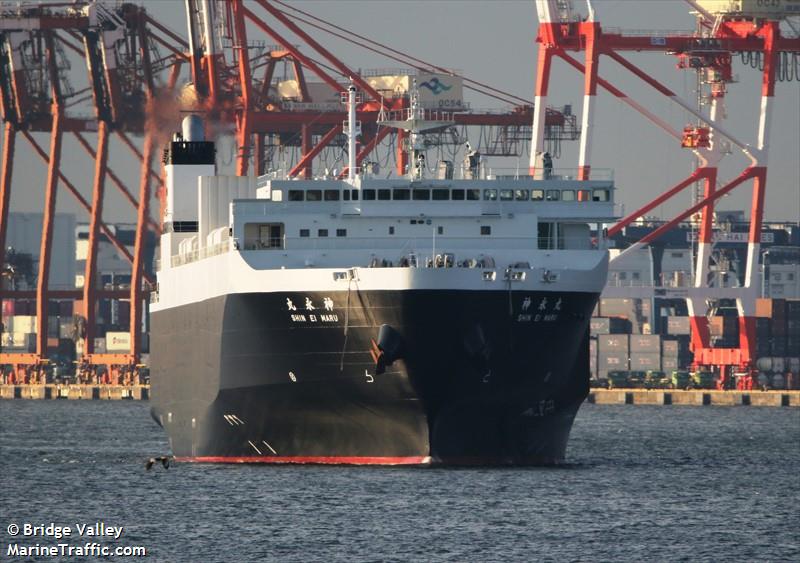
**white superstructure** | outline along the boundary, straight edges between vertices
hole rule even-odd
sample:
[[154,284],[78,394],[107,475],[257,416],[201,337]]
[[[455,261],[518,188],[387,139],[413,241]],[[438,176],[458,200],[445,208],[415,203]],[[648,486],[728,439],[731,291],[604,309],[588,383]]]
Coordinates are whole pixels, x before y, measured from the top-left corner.
[[[210,143],[185,141],[192,127],[187,127],[183,137],[175,139],[168,169],[168,210],[162,239],[157,291],[153,293],[153,311],[234,293],[304,290],[325,291],[341,289],[356,280],[360,289],[458,289],[599,292],[606,280],[607,257],[602,236],[603,225],[615,219],[613,179],[609,173],[606,180],[579,181],[548,169],[545,180],[512,174],[505,176],[490,170],[474,151],[469,154],[463,179],[453,179],[451,162],[437,168],[449,171],[436,179],[428,178],[422,147],[410,142],[411,161],[415,163],[408,177],[377,179],[356,169],[353,157],[345,180],[305,180],[219,176],[209,175]],[[437,126],[422,113],[414,95],[407,119],[384,122],[408,130],[413,141],[419,132]],[[346,127],[351,155],[355,154],[355,88],[347,92],[350,119]]]

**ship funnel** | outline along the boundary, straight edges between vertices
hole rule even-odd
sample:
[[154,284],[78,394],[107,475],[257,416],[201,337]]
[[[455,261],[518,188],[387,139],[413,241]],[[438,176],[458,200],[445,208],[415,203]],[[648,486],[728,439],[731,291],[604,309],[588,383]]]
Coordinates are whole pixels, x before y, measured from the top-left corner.
[[197,115],[187,115],[182,121],[182,135],[184,141],[195,142],[200,142],[205,141],[204,130],[204,125],[202,119]]

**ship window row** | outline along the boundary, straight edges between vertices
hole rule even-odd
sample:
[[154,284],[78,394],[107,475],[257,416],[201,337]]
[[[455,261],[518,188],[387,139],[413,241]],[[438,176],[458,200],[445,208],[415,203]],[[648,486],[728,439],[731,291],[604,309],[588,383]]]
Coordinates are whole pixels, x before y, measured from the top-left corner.
[[[306,238],[310,237],[311,229],[299,229],[299,236],[302,238]],[[317,229],[317,237],[322,238],[328,237],[329,233],[328,229]],[[347,237],[347,229],[336,229],[336,237]]]
[[[579,202],[609,202],[611,198],[610,189],[546,189],[468,189],[428,188],[411,189],[407,188],[375,189],[361,189],[363,200],[372,201],[466,201],[550,201]],[[288,190],[288,201],[296,202],[303,201],[357,201],[359,197],[359,190],[353,189],[340,190],[336,189],[324,190],[315,189],[311,190]]]
[[359,198],[358,190],[352,190],[348,189],[340,190],[336,189],[324,190],[313,189],[311,190],[288,190],[288,201],[294,202],[303,201],[339,201],[340,199],[344,201],[357,201]]

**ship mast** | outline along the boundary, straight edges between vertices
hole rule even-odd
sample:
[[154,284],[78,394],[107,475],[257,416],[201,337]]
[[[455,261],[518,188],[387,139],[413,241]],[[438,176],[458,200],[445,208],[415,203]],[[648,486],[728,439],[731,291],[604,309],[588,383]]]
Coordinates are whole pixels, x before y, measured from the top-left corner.
[[356,153],[356,137],[360,132],[360,124],[356,119],[357,91],[352,79],[347,93],[347,99],[348,119],[345,125],[345,129],[347,133],[348,149],[348,180],[351,184],[355,181],[357,164]]
[[422,179],[426,168],[425,163],[425,151],[424,136],[419,134],[425,131],[456,125],[451,113],[436,112],[426,116],[425,110],[419,101],[419,94],[415,77],[409,94],[410,100],[410,107],[403,112],[389,112],[388,120],[382,109],[378,119],[378,125],[401,129],[409,133],[408,153],[413,167],[409,172],[412,179]]

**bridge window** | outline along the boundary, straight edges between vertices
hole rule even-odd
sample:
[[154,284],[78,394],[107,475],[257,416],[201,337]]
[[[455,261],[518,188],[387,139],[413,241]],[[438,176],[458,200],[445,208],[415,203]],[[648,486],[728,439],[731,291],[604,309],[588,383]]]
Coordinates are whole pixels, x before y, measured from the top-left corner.
[[531,200],[536,201],[540,201],[544,200],[544,191],[540,189],[533,189],[535,190],[531,190]]
[[373,189],[364,189],[363,192],[363,200],[375,200],[376,198],[376,191]]
[[560,191],[558,190],[547,190],[546,193],[546,200],[549,201],[559,201],[560,199]]
[[484,190],[484,200],[491,201],[496,201],[497,199],[497,190],[495,189],[488,189]]
[[433,189],[432,194],[432,199],[437,201],[448,200],[450,199],[450,194],[449,189]]
[[562,202],[563,201],[575,201],[575,191],[573,190],[562,190],[561,195]]
[[345,229],[337,229],[336,234],[337,237],[346,237],[347,235],[347,230]]
[[393,189],[393,200],[410,200],[410,189]]
[[325,190],[324,193],[324,197],[325,201],[339,201],[340,197],[339,191],[337,190]]
[[310,232],[309,229],[300,229],[299,234],[300,237],[305,238],[310,236]]
[[346,189],[342,191],[342,197],[343,201],[349,201],[350,199],[350,190]]
[[288,190],[288,201],[304,201],[304,196],[305,192],[302,190]]
[[465,191],[462,189],[456,189],[452,190],[452,200],[464,201],[465,197]]
[[245,236],[244,245],[244,250],[253,250],[283,248],[284,228],[283,223],[246,223],[244,227],[244,232]]
[[412,191],[414,201],[415,200],[426,200],[424,201],[430,200],[430,189],[416,189]]
[[308,190],[306,196],[306,200],[309,201],[321,201],[322,197],[322,191],[320,190]]
[[478,189],[470,189],[466,190],[466,199],[470,201],[479,201],[480,199],[480,190]]
[[321,238],[328,237],[328,230],[326,229],[318,229],[318,237],[323,237]]
[[592,200],[596,202],[606,202],[610,200],[609,190],[605,189],[594,189],[592,192]]
[[500,200],[503,201],[509,201],[513,199],[513,190],[503,189],[504,190],[500,190]]
[[591,200],[591,194],[590,190],[578,190],[577,195],[578,193],[578,201],[582,202],[586,202]]
[[391,190],[389,189],[378,189],[377,192],[377,196],[378,200],[385,201],[390,200],[391,198]]
[[514,196],[515,200],[520,201],[527,201],[528,199],[528,190],[520,189],[514,191]]

